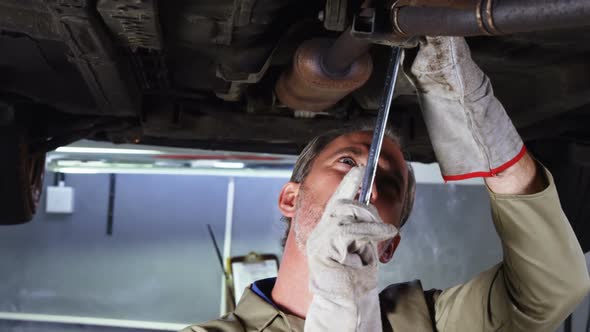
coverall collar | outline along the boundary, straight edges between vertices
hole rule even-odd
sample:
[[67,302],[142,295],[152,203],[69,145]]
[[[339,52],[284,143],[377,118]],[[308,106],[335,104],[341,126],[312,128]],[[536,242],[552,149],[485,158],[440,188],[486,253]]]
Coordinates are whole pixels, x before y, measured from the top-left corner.
[[271,330],[286,330],[296,332],[303,332],[304,320],[298,317],[284,313],[267,302],[255,293],[248,287],[245,291],[236,307],[234,313],[245,325],[246,330],[264,331],[268,329]]

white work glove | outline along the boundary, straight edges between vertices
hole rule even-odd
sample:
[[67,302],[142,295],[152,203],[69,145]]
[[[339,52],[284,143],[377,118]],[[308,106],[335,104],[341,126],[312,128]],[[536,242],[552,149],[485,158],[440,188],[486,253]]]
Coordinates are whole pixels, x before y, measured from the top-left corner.
[[467,178],[492,176],[499,173],[518,161],[525,153],[523,142],[501,104],[494,95],[491,84],[488,78],[472,59],[468,45],[462,37],[427,37],[422,42],[413,63],[407,55],[404,61],[404,71],[416,88],[423,115],[444,180],[459,180]]
[[375,207],[365,205],[355,201],[365,168],[354,167],[344,178],[327,204],[322,217],[308,239],[306,247],[309,271],[310,289],[314,296],[306,317],[304,330],[308,332],[331,331],[345,332],[352,331],[382,331],[382,325],[377,287],[379,255],[377,249],[378,242],[394,238],[398,232],[396,227],[383,223]]

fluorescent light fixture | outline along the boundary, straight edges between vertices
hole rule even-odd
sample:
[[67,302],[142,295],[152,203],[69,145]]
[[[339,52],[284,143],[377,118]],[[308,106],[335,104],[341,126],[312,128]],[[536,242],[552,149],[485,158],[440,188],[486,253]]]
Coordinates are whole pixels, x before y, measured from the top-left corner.
[[190,166],[193,168],[210,168],[215,167],[215,164],[221,161],[219,160],[192,160],[194,161],[190,161]]
[[[248,169],[243,162],[213,160],[195,160],[190,162],[190,167],[180,167],[177,165],[161,164],[113,163],[101,161],[58,160],[48,163],[48,169],[55,172],[59,172],[77,174],[98,174],[111,173],[134,174],[161,174],[227,176],[250,177],[290,178],[292,169]],[[416,163],[412,162],[416,180],[420,184],[441,184],[445,183],[440,173],[439,167],[436,163],[428,164]],[[449,184],[456,185],[484,185],[483,179],[479,178],[449,182]]]
[[91,161],[69,160],[57,160],[56,162],[57,166],[62,167],[75,167],[79,166],[90,167],[97,167],[108,166],[108,163],[107,163],[103,161]]
[[96,154],[125,154],[148,155],[153,155],[162,154],[161,151],[154,150],[132,149],[105,148],[81,147],[74,147],[67,146],[63,147],[60,147],[54,151],[64,153],[73,153]]
[[81,161],[75,160],[59,160],[56,162],[57,166],[64,167],[73,167],[77,166],[81,164]]
[[71,174],[99,174],[98,170],[93,168],[73,167],[60,167],[57,172]]
[[233,169],[242,169],[246,167],[245,163],[241,162],[236,162],[216,160],[195,160],[190,162],[191,168],[210,168]]
[[172,175],[189,175],[212,176],[252,177],[257,178],[281,178],[287,180],[291,177],[292,170],[255,169],[257,170],[243,168],[241,169],[219,168],[141,168],[119,167],[65,167],[55,166],[49,167],[49,171],[70,174],[137,174]]
[[245,164],[241,162],[232,162],[218,161],[213,164],[213,167],[217,168],[234,169],[241,169],[245,167]]

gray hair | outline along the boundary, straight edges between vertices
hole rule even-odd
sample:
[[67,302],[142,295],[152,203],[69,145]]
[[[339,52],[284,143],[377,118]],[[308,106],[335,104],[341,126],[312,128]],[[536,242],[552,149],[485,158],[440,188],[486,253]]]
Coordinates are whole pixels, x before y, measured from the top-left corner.
[[[366,123],[359,124],[332,130],[318,136],[311,140],[303,150],[296,161],[290,180],[292,182],[299,183],[303,183],[311,168],[316,158],[330,142],[341,136],[351,133],[362,131],[373,131],[375,126]],[[408,175],[408,182],[402,209],[401,214],[401,219],[400,228],[405,224],[408,219],[413,207],[415,195],[415,189],[416,183],[413,169],[409,162],[407,163]],[[392,128],[388,127],[386,131],[385,136],[393,141],[402,147],[401,138]],[[281,240],[281,245],[284,248],[291,225],[291,218],[283,216],[281,220],[285,223],[286,227],[285,231]]]

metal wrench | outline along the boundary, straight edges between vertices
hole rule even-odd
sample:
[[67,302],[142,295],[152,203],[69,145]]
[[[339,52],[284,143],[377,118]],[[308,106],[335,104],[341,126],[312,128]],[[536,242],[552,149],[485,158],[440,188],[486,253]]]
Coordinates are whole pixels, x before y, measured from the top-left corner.
[[369,206],[373,184],[376,174],[378,162],[386,129],[390,109],[398,74],[400,61],[402,52],[401,48],[393,47],[388,67],[385,83],[385,88],[381,100],[375,127],[371,144],[365,172],[361,187],[361,192],[359,196],[359,202]]

